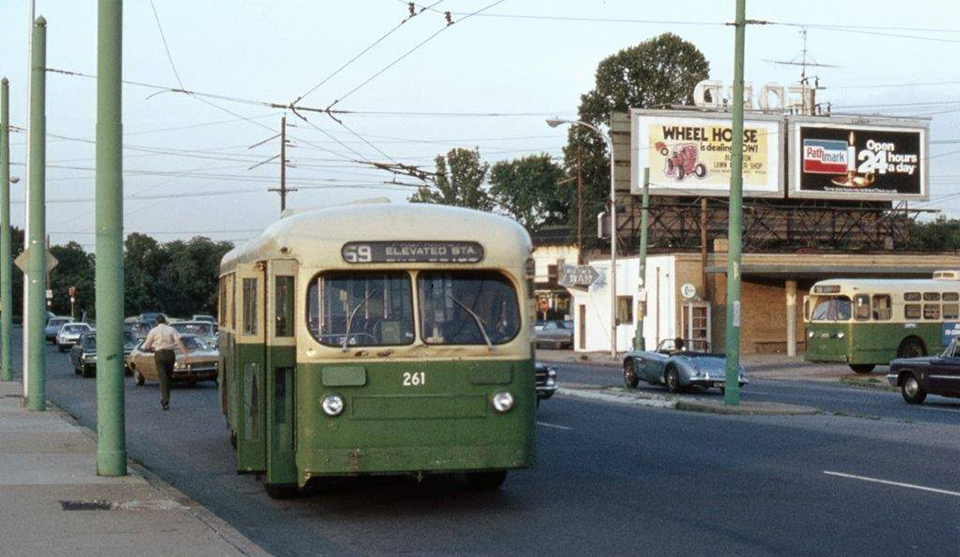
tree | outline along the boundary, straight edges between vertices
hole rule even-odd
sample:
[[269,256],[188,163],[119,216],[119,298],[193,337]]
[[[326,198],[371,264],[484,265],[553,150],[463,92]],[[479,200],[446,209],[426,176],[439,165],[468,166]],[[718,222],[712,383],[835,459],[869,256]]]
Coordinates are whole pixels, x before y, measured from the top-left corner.
[[[602,129],[609,126],[611,112],[625,112],[632,108],[667,108],[671,106],[691,104],[694,87],[700,81],[709,77],[709,64],[696,46],[671,33],[666,33],[619,52],[601,61],[597,68],[594,89],[580,97],[579,118]],[[584,223],[595,222],[597,215],[608,205],[610,176],[609,171],[609,156],[605,141],[592,131],[582,126],[571,126],[568,132],[568,144],[565,150],[565,158],[569,168],[575,168],[575,159],[580,158],[584,182]],[[568,206],[576,207],[574,187],[572,192],[564,189],[573,201]],[[576,214],[571,214],[568,221],[575,225]]]
[[52,273],[49,287],[53,292],[50,310],[59,315],[71,315],[71,307],[69,291],[70,287],[76,287],[75,300],[74,316],[79,319],[85,312],[92,315],[95,310],[95,281],[94,258],[93,254],[88,254],[81,245],[75,242],[69,242],[68,244],[51,246],[50,251],[59,262]]
[[159,243],[152,237],[139,233],[131,233],[125,240],[124,269],[125,277],[125,299],[124,307],[126,315],[137,315],[145,311],[156,311],[158,303],[155,293],[156,281],[167,260],[167,255],[162,249]]
[[933,251],[960,250],[960,219],[948,219],[941,214],[935,220],[926,222],[912,222],[910,233],[910,248],[923,251]]
[[413,202],[433,203],[489,211],[493,209],[493,199],[483,186],[489,165],[481,162],[479,149],[471,150],[460,148],[453,148],[445,157],[441,155],[436,158],[437,173],[434,188],[423,186],[409,199]]
[[491,193],[498,206],[530,231],[535,231],[543,225],[560,224],[566,220],[570,210],[569,198],[560,193],[558,184],[564,177],[564,170],[550,159],[550,155],[542,154],[520,158],[510,161],[501,161],[494,164],[490,173]]

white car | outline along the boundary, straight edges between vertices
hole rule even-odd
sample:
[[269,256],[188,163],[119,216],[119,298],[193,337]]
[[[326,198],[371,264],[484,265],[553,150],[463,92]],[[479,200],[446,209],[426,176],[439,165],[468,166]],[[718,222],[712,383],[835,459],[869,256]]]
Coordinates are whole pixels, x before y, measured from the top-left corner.
[[90,332],[94,330],[88,323],[70,323],[62,326],[56,338],[56,343],[60,352],[67,352],[71,347],[77,343],[81,335]]

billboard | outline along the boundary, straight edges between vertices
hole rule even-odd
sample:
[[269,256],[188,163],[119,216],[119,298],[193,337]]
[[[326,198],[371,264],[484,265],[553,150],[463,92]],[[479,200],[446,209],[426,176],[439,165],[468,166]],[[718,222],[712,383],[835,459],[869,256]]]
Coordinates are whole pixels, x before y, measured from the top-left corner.
[[[730,113],[668,110],[638,110],[632,110],[632,193],[641,194],[643,169],[650,167],[650,193],[662,195],[728,196],[731,174],[731,160],[732,118]],[[751,114],[744,121],[744,168],[743,191],[745,197],[783,197],[784,191],[782,158],[785,142],[782,117],[774,115]]]
[[790,152],[789,197],[800,198],[889,201],[928,198],[927,173],[928,122],[915,120],[823,117],[789,117],[788,121]]

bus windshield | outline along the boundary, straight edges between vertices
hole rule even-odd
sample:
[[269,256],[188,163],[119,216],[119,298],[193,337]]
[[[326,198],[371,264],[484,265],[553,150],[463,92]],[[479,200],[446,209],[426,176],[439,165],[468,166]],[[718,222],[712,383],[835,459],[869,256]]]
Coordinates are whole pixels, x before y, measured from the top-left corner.
[[816,298],[810,321],[850,321],[852,313],[851,300],[845,296],[823,296]]
[[515,288],[505,275],[495,272],[464,272],[444,271],[440,272],[423,272],[419,274],[418,285],[423,341],[428,344],[491,345],[507,343],[517,336],[522,325]]
[[313,336],[325,346],[395,346],[412,344],[414,340],[414,318],[410,276],[404,272],[338,272],[323,274],[317,277],[310,286],[308,294],[308,325]]

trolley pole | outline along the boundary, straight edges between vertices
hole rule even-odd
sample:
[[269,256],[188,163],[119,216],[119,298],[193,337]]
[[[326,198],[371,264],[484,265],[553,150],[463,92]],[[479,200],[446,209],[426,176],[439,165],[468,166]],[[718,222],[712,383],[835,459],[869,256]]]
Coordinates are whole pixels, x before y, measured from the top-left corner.
[[746,21],[745,12],[745,0],[736,0],[735,39],[735,57],[733,102],[733,119],[731,145],[731,170],[728,240],[729,244],[727,282],[727,304],[725,334],[726,352],[726,384],[724,399],[726,405],[740,405],[739,378],[740,359],[741,285],[742,211],[744,100],[744,58]]
[[[646,286],[645,282],[646,274],[646,264],[648,244],[649,214],[649,168],[644,169],[640,235],[639,262],[639,286],[642,292],[646,292]],[[635,350],[645,350],[645,338],[643,332],[643,327],[645,314],[646,302],[645,298],[640,298],[638,305],[638,316],[633,345]]]
[[124,296],[123,253],[122,110],[122,0],[98,0],[98,45],[96,151],[96,275],[97,349],[98,353],[97,372],[98,442],[97,474],[103,476],[126,476],[125,420],[123,378],[123,318]]
[[2,306],[0,313],[0,371],[3,381],[13,381],[12,371],[11,338],[13,304],[12,299],[12,271],[10,221],[10,155],[9,132],[9,81],[4,77],[0,82],[0,302]]

